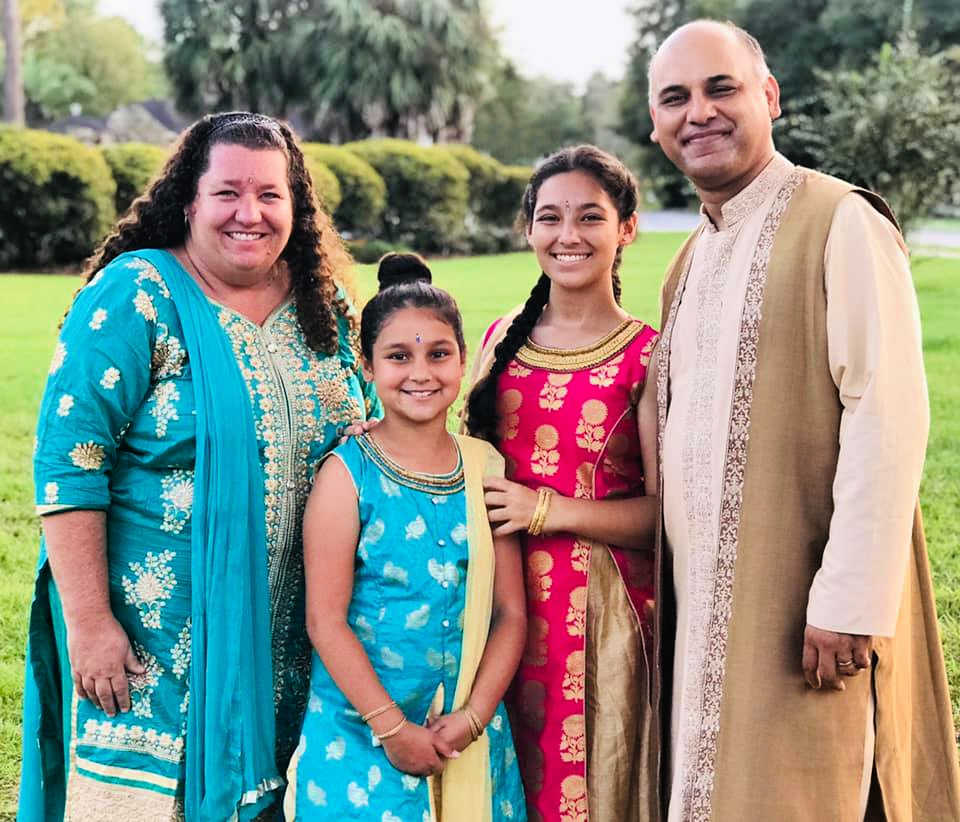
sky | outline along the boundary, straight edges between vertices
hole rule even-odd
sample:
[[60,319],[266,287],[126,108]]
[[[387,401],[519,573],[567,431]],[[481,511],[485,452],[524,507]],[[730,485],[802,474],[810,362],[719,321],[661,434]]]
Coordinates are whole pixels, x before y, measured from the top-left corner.
[[[633,38],[633,23],[626,10],[630,0],[488,0],[493,24],[499,29],[503,50],[526,75],[540,75],[573,83],[579,90],[593,71],[601,70],[611,79],[622,78],[627,62],[629,45]],[[147,37],[158,42],[162,39],[162,24],[156,0],[100,0],[99,7],[102,14],[123,16]]]

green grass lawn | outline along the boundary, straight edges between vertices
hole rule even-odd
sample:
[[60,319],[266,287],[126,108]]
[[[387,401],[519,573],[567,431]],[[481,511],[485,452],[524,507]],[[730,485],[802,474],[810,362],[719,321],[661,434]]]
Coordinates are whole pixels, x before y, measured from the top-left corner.
[[[79,280],[66,276],[8,275],[0,277],[0,417],[5,422],[0,431],[0,819],[9,818],[14,809],[20,750],[20,708],[26,616],[36,552],[38,525],[33,513],[30,460],[36,411],[55,340],[57,325]],[[956,507],[960,496],[960,417],[954,411],[960,404],[960,335],[956,321],[960,314],[960,259],[924,258],[913,260],[924,325],[924,345],[931,399],[933,423],[921,494],[955,711],[960,700],[960,518]],[[453,293],[463,310],[468,344],[474,349],[488,323],[524,298],[538,274],[532,254],[510,255],[437,261],[433,265],[435,282]],[[666,265],[681,240],[681,235],[660,234],[644,236],[626,255],[622,273],[626,308],[656,325],[659,282]],[[362,297],[375,289],[373,267],[359,267],[357,286]]]

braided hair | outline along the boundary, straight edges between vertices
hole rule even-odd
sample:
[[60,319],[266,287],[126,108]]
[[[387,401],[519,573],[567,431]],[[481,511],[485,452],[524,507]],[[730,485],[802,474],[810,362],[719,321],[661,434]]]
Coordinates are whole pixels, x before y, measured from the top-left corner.
[[292,234],[279,258],[287,263],[299,322],[309,348],[319,352],[336,353],[338,344],[337,314],[349,317],[347,306],[338,296],[336,280],[344,280],[349,270],[350,258],[328,215],[318,204],[312,181],[293,133],[287,125],[264,115],[241,111],[205,115],[184,132],[159,176],[153,181],[147,192],[135,200],[128,211],[85,263],[84,274],[88,281],[101,269],[121,253],[146,248],[171,248],[184,244],[189,230],[185,222],[185,209],[196,197],[198,181],[208,168],[211,149],[218,144],[236,145],[255,150],[278,150],[286,157],[293,212]]
[[[549,156],[534,172],[529,181],[522,198],[522,217],[524,226],[529,232],[540,188],[545,181],[554,175],[580,170],[592,176],[612,200],[621,223],[630,218],[638,206],[638,191],[635,177],[616,157],[592,145],[581,145],[562,149]],[[473,387],[466,402],[466,427],[471,434],[495,444],[498,438],[499,412],[497,406],[497,387],[499,378],[534,329],[549,299],[550,279],[542,272],[522,309],[512,322],[503,338],[494,350],[494,359],[488,374]],[[620,304],[622,291],[619,270],[622,259],[622,247],[618,247],[612,268],[612,286],[616,302]]]

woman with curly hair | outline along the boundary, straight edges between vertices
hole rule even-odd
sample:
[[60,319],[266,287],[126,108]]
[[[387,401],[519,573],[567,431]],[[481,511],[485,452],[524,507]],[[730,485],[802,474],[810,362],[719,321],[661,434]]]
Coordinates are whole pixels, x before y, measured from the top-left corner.
[[319,209],[301,151],[288,127],[266,116],[238,112],[206,116],[187,130],[158,178],[86,265],[88,278],[64,320],[40,411],[34,477],[44,534],[30,623],[20,820],[137,818],[207,820],[271,818],[306,706],[311,647],[305,631],[301,520],[314,469],[337,441],[339,425],[380,410],[374,393],[360,375],[353,314],[338,283],[350,261],[326,215]]
[[490,326],[477,359],[466,419],[468,432],[494,443],[506,459],[506,477],[486,481],[488,511],[494,535],[521,534],[527,587],[528,636],[526,650],[507,698],[531,821],[589,819],[599,822],[636,822],[656,816],[649,735],[654,727],[647,685],[653,584],[653,529],[657,511],[656,424],[647,371],[658,334],[620,307],[619,261],[636,234],[637,187],[633,176],[617,158],[591,145],[563,149],[548,157],[533,173],[522,200],[525,231],[542,271],[525,305]]

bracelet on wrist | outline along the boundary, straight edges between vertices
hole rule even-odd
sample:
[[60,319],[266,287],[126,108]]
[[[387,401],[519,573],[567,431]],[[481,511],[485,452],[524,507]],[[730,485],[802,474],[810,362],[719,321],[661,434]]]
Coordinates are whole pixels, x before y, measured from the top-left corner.
[[381,734],[374,734],[377,740],[381,741],[381,742],[389,739],[397,735],[405,727],[408,722],[407,718],[404,716],[396,726]]
[[538,536],[542,533],[549,511],[550,506],[554,492],[551,488],[541,487],[538,491],[538,500],[532,516],[530,524],[527,530],[529,535]]
[[368,723],[372,719],[385,713],[392,708],[397,707],[397,703],[391,700],[390,702],[361,716],[361,720],[365,723]]

